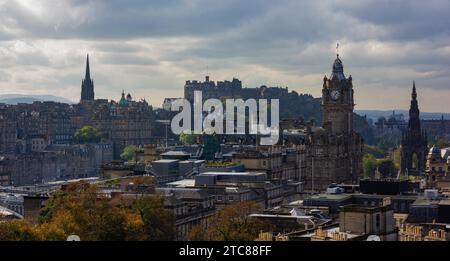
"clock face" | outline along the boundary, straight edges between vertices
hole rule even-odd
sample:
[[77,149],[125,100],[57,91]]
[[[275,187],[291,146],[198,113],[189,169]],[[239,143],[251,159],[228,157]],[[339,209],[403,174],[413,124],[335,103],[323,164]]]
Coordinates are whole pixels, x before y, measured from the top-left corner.
[[340,92],[336,90],[333,90],[330,94],[331,98],[334,100],[338,100],[340,96]]

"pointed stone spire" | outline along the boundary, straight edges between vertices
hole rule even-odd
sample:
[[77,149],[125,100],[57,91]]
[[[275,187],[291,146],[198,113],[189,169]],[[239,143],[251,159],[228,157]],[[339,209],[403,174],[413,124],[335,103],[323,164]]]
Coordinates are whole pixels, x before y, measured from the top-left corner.
[[89,54],[87,54],[86,67],[85,75],[85,79],[90,79],[90,73],[89,58]]
[[409,113],[409,127],[411,130],[415,130],[416,134],[420,134],[421,130],[420,125],[420,111],[418,106],[417,93],[415,82],[416,81],[413,81],[413,85],[412,92],[411,96],[412,96],[410,108]]
[[87,54],[86,65],[85,73],[85,77],[82,81],[82,83],[81,90],[82,88],[81,95],[81,101],[91,101],[95,99],[94,88],[94,83],[92,79],[91,80],[90,71],[89,58],[89,54]]

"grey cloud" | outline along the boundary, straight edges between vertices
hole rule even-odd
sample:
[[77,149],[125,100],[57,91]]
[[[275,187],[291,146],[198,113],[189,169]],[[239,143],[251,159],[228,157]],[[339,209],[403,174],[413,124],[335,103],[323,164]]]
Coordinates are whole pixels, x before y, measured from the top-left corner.
[[[410,88],[411,79],[417,79],[430,89],[447,90],[450,79],[450,39],[449,0],[416,1],[374,0],[349,1],[339,0],[308,1],[288,0],[275,1],[257,0],[238,1],[184,0],[138,0],[134,1],[106,0],[89,1],[85,0],[62,0],[56,2],[48,0],[37,0],[35,4],[42,4],[44,13],[40,14],[19,1],[3,1],[0,5],[0,66],[12,76],[8,79],[21,79],[13,76],[23,72],[25,66],[37,75],[60,70],[70,70],[70,76],[55,78],[60,85],[76,89],[83,74],[85,53],[92,53],[92,68],[97,88],[106,88],[98,93],[116,92],[124,86],[145,95],[158,89],[182,92],[183,81],[201,75],[207,66],[218,75],[245,76],[244,85],[253,86],[268,81],[287,86],[285,76],[298,87],[308,92],[311,85],[320,87],[321,75],[316,82],[295,82],[295,78],[307,81],[317,75],[329,74],[334,56],[334,44],[341,42],[341,54],[347,74],[352,74],[359,85],[357,90],[362,91],[369,86],[381,86],[387,90],[393,87]],[[11,46],[19,41],[32,46],[21,53]],[[256,67],[266,69],[273,74],[259,75],[252,70]],[[47,42],[56,43],[55,52],[50,53],[45,49]],[[28,79],[28,85],[36,84]],[[21,84],[26,85],[27,77]],[[38,40],[45,43],[35,44]],[[162,90],[157,95],[164,95]]]

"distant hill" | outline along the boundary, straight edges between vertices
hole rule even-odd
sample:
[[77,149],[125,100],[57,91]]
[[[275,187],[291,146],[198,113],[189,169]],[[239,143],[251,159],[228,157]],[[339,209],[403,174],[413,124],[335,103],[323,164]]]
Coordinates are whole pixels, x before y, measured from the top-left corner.
[[10,104],[15,105],[19,103],[26,103],[30,104],[36,101],[52,101],[56,102],[73,104],[74,102],[66,98],[52,95],[30,95],[12,94],[8,94],[6,95],[0,95],[0,103]]
[[[356,113],[362,116],[367,115],[367,118],[371,119],[375,122],[378,118],[383,117],[387,118],[392,115],[393,111],[395,111],[395,114],[403,114],[404,118],[407,120],[409,117],[409,112],[406,110],[395,109],[397,110],[355,110],[355,114]],[[441,119],[442,114],[444,115],[444,119],[450,119],[450,113],[430,112],[420,112],[420,115],[421,119],[429,120],[432,119]]]

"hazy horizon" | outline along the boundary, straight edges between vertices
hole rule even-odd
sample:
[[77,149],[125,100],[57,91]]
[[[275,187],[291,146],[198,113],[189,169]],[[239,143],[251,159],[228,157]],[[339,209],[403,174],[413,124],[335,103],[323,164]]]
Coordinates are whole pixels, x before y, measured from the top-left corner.
[[203,80],[207,72],[213,81],[230,80],[234,77],[241,79],[244,86],[257,87],[262,85],[289,87],[289,90],[321,97],[323,75],[329,75],[336,55],[336,42],[340,43],[339,53],[344,65],[345,74],[353,76],[356,110],[370,110],[409,109],[412,81],[416,80],[421,112],[450,112],[450,108],[447,104],[450,97],[450,1],[442,0],[421,2],[415,1],[297,1],[293,0],[279,1],[223,1],[212,4],[208,0],[109,1],[61,0],[56,3],[49,0],[22,0],[18,1],[0,0],[0,94],[55,95],[78,102],[81,82],[84,75],[86,54],[90,53],[91,75],[94,80],[96,98],[119,99],[122,89],[137,99],[144,98],[155,106],[160,107],[165,97],[182,97],[185,80]]

